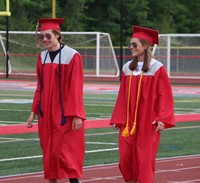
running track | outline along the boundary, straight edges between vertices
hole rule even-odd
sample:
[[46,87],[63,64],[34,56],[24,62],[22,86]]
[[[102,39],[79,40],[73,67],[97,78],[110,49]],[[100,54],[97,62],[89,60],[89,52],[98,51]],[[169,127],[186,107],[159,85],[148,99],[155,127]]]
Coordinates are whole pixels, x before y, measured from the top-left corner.
[[[196,155],[192,156],[187,156],[161,159],[157,160],[156,165],[155,183],[200,183],[200,155]],[[96,166],[84,167],[83,172],[83,177],[81,181],[83,183],[120,183],[124,182],[118,168],[117,164],[112,164],[108,165],[102,165]],[[43,178],[43,172],[38,172],[40,173],[25,174],[12,176],[8,176],[0,177],[0,183],[48,183]],[[57,183],[66,183],[66,180],[61,180]]]

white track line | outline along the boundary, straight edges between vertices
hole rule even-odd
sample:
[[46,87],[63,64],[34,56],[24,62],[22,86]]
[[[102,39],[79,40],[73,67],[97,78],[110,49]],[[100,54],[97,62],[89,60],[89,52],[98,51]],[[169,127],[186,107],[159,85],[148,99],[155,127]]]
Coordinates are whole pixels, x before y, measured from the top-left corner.
[[110,176],[112,177],[107,177],[97,178],[99,177],[95,178],[96,177],[85,180],[84,179],[80,181],[82,182],[80,183],[85,182],[95,182],[105,180],[110,180],[115,181],[119,178],[122,178],[122,176]]
[[[173,172],[178,172],[186,170],[199,169],[200,169],[200,166],[195,166],[193,167],[181,168],[175,169],[161,170],[157,170],[156,173],[160,173]],[[199,170],[199,172],[200,172],[200,171]]]
[[[0,182],[2,182],[6,180],[20,179],[24,179],[28,177],[39,177],[43,176],[43,172],[38,172],[34,173],[29,173],[13,175],[4,176],[0,176]],[[114,164],[97,165],[91,166],[87,166],[83,168],[83,171],[100,170],[106,169],[117,168],[118,167],[118,163],[112,163]],[[196,154],[198,155],[182,156],[175,157],[163,158],[157,159],[156,163],[162,162],[166,162],[178,160],[190,159],[199,158],[200,156],[200,154]],[[156,171],[156,173],[160,173],[174,171],[190,169],[193,169],[200,168],[200,166],[196,167],[192,167],[179,169],[167,170],[160,170]],[[188,181],[177,182],[173,181],[175,182],[168,182],[171,183],[189,183]],[[122,176],[114,176],[118,178]],[[105,180],[105,178],[101,178],[101,180]],[[199,180],[194,180],[193,182],[196,181],[198,181]],[[86,182],[86,180],[83,181]],[[191,181],[190,183],[193,183]],[[99,177],[98,179],[100,180]],[[109,176],[108,178],[110,178]]]
[[167,183],[193,183],[198,182],[196,183],[200,182],[200,179],[194,179],[196,180],[192,180],[182,181],[177,181],[179,182],[175,181],[167,181]]

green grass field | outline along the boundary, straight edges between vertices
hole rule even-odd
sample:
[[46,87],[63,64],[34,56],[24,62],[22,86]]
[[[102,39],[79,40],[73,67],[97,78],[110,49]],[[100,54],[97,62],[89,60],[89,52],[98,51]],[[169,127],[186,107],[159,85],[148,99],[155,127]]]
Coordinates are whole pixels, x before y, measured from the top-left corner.
[[[28,133],[30,134],[6,135],[0,135],[0,176],[22,173],[42,171],[41,155],[42,155],[39,143],[38,134],[36,133]],[[200,153],[200,121],[198,122],[177,123],[176,127],[162,132],[161,141],[157,157],[159,158],[176,156],[198,154]],[[118,145],[117,143],[118,139],[118,131],[111,128],[102,128],[98,129],[86,129],[86,147],[85,166],[92,165],[112,163],[118,162],[118,150],[117,152]],[[30,111],[31,105],[30,101],[33,97],[33,91],[23,91],[1,90],[0,93],[0,125],[18,124],[25,123]],[[97,94],[85,93],[84,95],[85,107],[87,119],[106,118],[110,118],[117,95],[108,93]],[[200,95],[194,97],[193,96],[175,96],[175,113],[195,113],[200,112]]]

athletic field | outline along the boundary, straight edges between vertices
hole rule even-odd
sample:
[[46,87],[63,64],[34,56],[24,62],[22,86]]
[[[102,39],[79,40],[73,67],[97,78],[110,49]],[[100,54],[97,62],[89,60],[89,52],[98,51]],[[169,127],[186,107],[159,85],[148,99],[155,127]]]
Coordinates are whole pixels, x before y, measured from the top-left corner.
[[[34,81],[23,81],[1,80],[0,83],[0,164],[0,177],[17,174],[40,172],[42,171],[41,156],[41,151],[38,138],[36,120],[33,128],[28,130],[24,125],[29,113],[36,84]],[[113,84],[101,83],[96,84],[92,83],[84,83],[84,96],[85,108],[87,116],[87,121],[85,122],[86,130],[86,148],[85,167],[103,164],[112,164],[118,162],[118,147],[117,142],[118,132],[110,127],[108,123],[115,103],[119,86],[118,82]],[[173,86],[173,92],[175,101],[176,127],[162,132],[161,141],[157,158],[177,157],[181,156],[196,155],[200,154],[200,86]]]

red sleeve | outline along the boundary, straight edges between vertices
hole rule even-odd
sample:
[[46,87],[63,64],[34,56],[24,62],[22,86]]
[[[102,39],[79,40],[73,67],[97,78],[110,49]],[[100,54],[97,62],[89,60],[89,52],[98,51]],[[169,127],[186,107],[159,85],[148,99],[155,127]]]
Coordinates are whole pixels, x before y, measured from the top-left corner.
[[83,67],[82,58],[80,54],[76,53],[70,62],[69,67],[70,76],[68,77],[70,78],[68,92],[67,102],[65,103],[64,110],[64,115],[67,116],[76,116],[82,118],[84,121],[86,118],[85,111],[84,111],[83,92]]
[[156,113],[155,117],[155,121],[160,121],[165,123],[165,128],[169,128],[175,126],[174,113],[174,103],[172,91],[170,82],[166,71],[164,67],[161,67],[160,71],[159,71],[157,87],[156,94],[157,92],[157,97],[155,105],[155,111]]
[[38,105],[39,105],[40,95],[40,81],[42,70],[41,58],[39,54],[38,59],[36,66],[37,80],[37,85],[33,100],[32,109],[32,110],[35,114],[39,114]]
[[118,93],[118,97],[115,105],[114,108],[111,119],[110,124],[110,125],[115,124],[117,124],[119,126],[125,125],[126,121],[126,111],[127,109],[125,95],[125,76],[123,72],[122,73],[122,77],[120,85],[120,88]]

